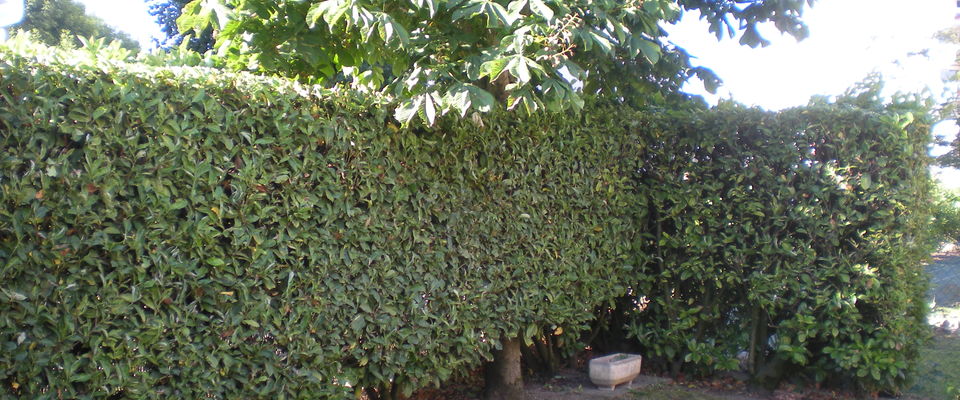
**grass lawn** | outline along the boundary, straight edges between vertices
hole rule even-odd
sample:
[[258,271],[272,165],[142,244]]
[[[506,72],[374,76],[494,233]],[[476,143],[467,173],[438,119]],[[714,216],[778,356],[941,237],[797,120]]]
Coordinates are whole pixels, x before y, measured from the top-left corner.
[[[956,400],[960,398],[960,334],[956,333],[950,334],[936,333],[931,342],[921,352],[921,361],[917,373],[917,379],[915,384],[906,394],[932,399]],[[956,313],[960,316],[960,307],[951,309],[947,308],[937,308],[933,313]]]

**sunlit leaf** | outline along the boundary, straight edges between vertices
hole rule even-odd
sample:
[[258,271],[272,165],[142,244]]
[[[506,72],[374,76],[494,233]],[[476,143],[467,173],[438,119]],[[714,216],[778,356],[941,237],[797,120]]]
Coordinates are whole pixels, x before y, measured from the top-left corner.
[[529,4],[531,9],[535,14],[541,16],[546,20],[551,22],[554,18],[554,11],[542,0],[529,0]]

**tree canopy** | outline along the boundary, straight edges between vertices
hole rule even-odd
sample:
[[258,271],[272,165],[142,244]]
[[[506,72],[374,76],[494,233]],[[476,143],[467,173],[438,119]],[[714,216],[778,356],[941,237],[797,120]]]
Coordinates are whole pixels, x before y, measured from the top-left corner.
[[[120,41],[122,46],[131,50],[139,50],[139,44],[128,35],[112,28],[102,20],[94,16],[86,15],[84,6],[74,0],[26,0],[24,18],[22,22],[12,28],[31,32],[37,40],[52,46],[63,44],[80,45],[78,37],[93,37]],[[62,43],[65,39],[73,42]]]
[[[950,150],[937,158],[937,163],[943,166],[947,166],[956,168],[960,168],[960,134],[959,132],[950,145]],[[950,96],[942,106],[941,111],[941,117],[944,119],[955,119],[960,126],[960,92],[957,92]],[[960,44],[960,26],[956,26],[938,33],[937,38],[946,43]],[[960,82],[960,52],[958,52],[956,58],[953,73],[947,77],[946,82],[953,87],[957,87]]]
[[191,30],[181,32],[178,27],[176,21],[181,14],[183,7],[192,0],[147,0],[149,7],[149,13],[154,16],[163,33],[167,36],[167,40],[159,44],[163,47],[170,47],[177,46],[186,41],[187,43],[186,48],[198,52],[204,52],[213,48],[214,40],[212,34],[212,29],[205,29],[198,33]]
[[768,22],[799,39],[808,33],[800,20],[803,9],[814,0],[646,0],[620,1],[538,0],[193,0],[185,5],[177,21],[179,32],[213,30],[218,53],[227,55],[229,67],[281,75],[324,84],[345,80],[362,89],[384,91],[399,100],[395,115],[403,123],[419,117],[430,123],[438,116],[451,111],[463,116],[472,111],[486,112],[497,104],[532,112],[540,109],[557,110],[581,107],[583,92],[628,100],[632,95],[654,91],[678,91],[683,82],[696,75],[714,88],[720,80],[707,68],[692,67],[683,48],[670,41],[660,23],[676,23],[684,10],[698,10],[718,38],[739,36],[740,43],[753,46],[769,44],[757,31],[757,24]]

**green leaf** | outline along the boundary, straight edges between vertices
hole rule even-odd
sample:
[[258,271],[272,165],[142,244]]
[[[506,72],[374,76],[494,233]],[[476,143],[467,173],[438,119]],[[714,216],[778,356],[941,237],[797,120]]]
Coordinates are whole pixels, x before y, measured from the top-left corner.
[[366,325],[366,321],[363,315],[359,314],[355,316],[350,325],[352,330],[357,333],[360,333]]
[[224,260],[220,258],[213,257],[211,258],[205,259],[207,264],[212,266],[217,267],[225,265],[225,261]]
[[481,112],[487,112],[491,111],[496,101],[492,94],[485,90],[473,85],[464,85],[470,94],[471,106]]
[[184,6],[183,11],[177,21],[178,28],[183,32],[191,30],[201,31],[207,27],[212,25],[221,30],[225,28],[230,19],[231,11],[219,0],[194,0]]
[[504,71],[511,59],[507,58],[495,58],[495,59],[487,61],[481,64],[480,69],[480,77],[488,77],[492,80],[495,80],[499,78],[500,74]]
[[511,26],[517,18],[516,16],[509,12],[502,6],[500,4],[493,1],[484,1],[485,4],[483,10],[484,14],[486,14],[488,18],[488,27]]
[[265,4],[260,1],[253,0],[250,0],[240,3],[244,10],[248,10],[254,12],[258,17],[263,18],[269,18],[271,14],[271,8]]
[[461,85],[457,85],[449,89],[442,102],[448,107],[457,110],[462,118],[466,113],[470,109],[471,103],[470,94],[468,90]]
[[423,103],[423,97],[417,97],[403,102],[395,111],[394,115],[395,119],[404,124],[405,124],[413,120],[418,114],[420,108]]
[[464,18],[470,18],[481,13],[483,5],[480,1],[467,1],[460,7],[454,10],[451,14],[451,21],[457,21]]
[[521,83],[528,83],[531,78],[530,71],[525,57],[518,55],[510,57],[506,67],[510,74],[516,78]]
[[183,6],[181,14],[177,19],[177,27],[180,32],[186,32],[192,30],[201,31],[209,25],[209,14],[205,16],[201,15],[200,14],[201,5],[203,0],[194,0]]
[[409,46],[410,38],[409,32],[391,16],[385,13],[380,13],[379,17],[379,21],[381,36],[385,42],[390,42],[393,37],[396,36],[400,43],[401,47]]
[[514,0],[509,3],[507,7],[507,11],[512,18],[516,19],[521,17],[521,12],[527,4],[527,0]]
[[530,9],[537,15],[542,17],[549,22],[554,19],[554,11],[542,0],[529,0]]
[[447,107],[457,110],[461,117],[465,116],[468,111],[472,108],[482,112],[489,112],[496,101],[489,92],[471,84],[457,84],[450,88],[443,99],[443,104]]
[[93,119],[96,119],[108,112],[107,108],[103,106],[99,106],[93,113]]
[[494,28],[512,25],[516,18],[501,5],[493,1],[487,0],[469,0],[451,14],[451,20],[456,21],[463,18],[468,18],[482,14],[487,17],[487,28]]
[[319,3],[312,5],[306,15],[306,19],[310,24],[311,28],[316,26],[316,22],[322,18],[332,32],[335,26],[346,17],[350,7],[350,0],[326,0]]
[[648,40],[642,38],[638,39],[635,37],[632,39],[637,39],[637,42],[632,42],[639,50],[650,64],[656,64],[660,60],[661,54],[661,47],[657,44]]
[[524,334],[524,341],[528,346],[532,345],[534,340],[538,338],[540,334],[540,327],[535,324],[531,324],[526,327]]
[[437,0],[411,0],[413,5],[420,9],[426,8],[428,11],[428,17],[433,18],[436,13],[437,5]]
[[540,73],[545,73],[544,68],[535,61],[524,56],[520,55],[510,56],[507,60],[506,67],[510,74],[516,78],[519,83],[524,84],[530,82],[531,78],[531,69],[532,69]]
[[596,31],[591,29],[584,32],[588,39],[585,44],[587,45],[587,50],[589,50],[589,43],[591,42],[599,46],[603,53],[608,54],[612,54],[614,49],[613,43],[608,39]]
[[369,303],[365,301],[364,301],[359,304],[359,308],[364,312],[372,314],[373,310]]
[[219,25],[220,29],[224,29],[227,25],[230,20],[231,11],[219,0],[206,0],[205,6],[212,10],[216,18],[216,21]]
[[433,96],[429,94],[425,95],[424,108],[425,113],[428,124],[432,126],[434,124],[436,115],[436,107],[434,103]]
[[9,290],[11,291],[5,290],[7,289],[0,288],[0,292],[1,291],[10,299],[14,301],[23,301],[27,299],[27,297],[15,291]]

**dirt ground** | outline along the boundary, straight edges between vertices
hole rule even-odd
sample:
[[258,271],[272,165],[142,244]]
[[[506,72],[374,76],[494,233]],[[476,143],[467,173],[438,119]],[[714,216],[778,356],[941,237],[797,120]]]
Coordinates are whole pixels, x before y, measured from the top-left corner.
[[646,375],[640,375],[632,383],[619,386],[614,390],[598,389],[589,380],[588,376],[583,371],[567,370],[547,383],[535,383],[527,385],[526,389],[530,400],[593,400],[662,399],[726,400],[757,400],[767,398],[748,391],[744,385],[731,379],[683,384],[668,378]]

